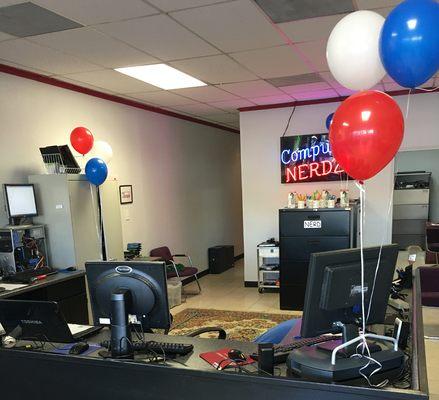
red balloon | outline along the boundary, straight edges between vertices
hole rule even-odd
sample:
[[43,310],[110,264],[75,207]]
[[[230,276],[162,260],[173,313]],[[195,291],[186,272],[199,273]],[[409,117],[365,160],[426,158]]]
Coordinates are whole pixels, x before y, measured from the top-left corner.
[[374,176],[379,172],[394,158],[403,140],[404,120],[402,113],[397,103],[387,94],[377,91],[362,91],[351,96],[342,102],[334,115],[329,134],[330,143],[334,157],[348,175],[360,181],[368,179]]
[[94,142],[94,138],[91,132],[87,128],[83,127],[76,127],[71,133],[70,137],[70,141],[74,149],[78,152],[83,155],[87,154],[92,148]]

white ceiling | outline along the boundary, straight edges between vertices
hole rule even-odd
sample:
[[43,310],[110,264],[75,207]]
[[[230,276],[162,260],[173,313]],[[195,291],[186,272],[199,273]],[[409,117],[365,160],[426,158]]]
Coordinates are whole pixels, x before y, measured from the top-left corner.
[[[265,13],[251,0],[31,0],[36,4],[83,25],[85,27],[18,39],[0,31],[0,62],[33,71],[72,83],[113,94],[235,128],[239,127],[238,108],[244,107],[341,96],[353,93],[339,85],[329,73],[325,55],[326,41],[333,27],[344,15],[334,15],[277,24],[273,24]],[[157,63],[164,62],[205,82],[209,86],[166,91],[113,71],[113,68]],[[269,79],[317,72],[323,81],[277,88],[264,79]],[[400,0],[352,0],[356,9],[373,9],[385,17]],[[401,88],[387,76],[377,87],[381,91]],[[20,3],[24,0],[0,0],[0,7]],[[439,76],[434,80],[428,81],[428,85],[439,85]]]

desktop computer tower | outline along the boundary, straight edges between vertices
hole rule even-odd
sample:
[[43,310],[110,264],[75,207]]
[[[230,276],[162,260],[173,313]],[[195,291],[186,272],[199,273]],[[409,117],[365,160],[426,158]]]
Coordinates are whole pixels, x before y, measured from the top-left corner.
[[219,274],[225,271],[234,266],[234,246],[230,245],[225,245],[219,246],[212,247],[208,249],[209,269],[209,272],[213,274]]

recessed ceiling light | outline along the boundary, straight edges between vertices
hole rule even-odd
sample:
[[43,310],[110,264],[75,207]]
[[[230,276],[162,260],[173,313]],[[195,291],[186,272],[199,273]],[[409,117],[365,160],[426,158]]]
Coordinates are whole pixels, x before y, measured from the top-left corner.
[[114,69],[119,72],[158,87],[166,90],[204,86],[207,84],[191,76],[165,64],[152,64],[154,65],[149,65],[130,67],[118,68]]

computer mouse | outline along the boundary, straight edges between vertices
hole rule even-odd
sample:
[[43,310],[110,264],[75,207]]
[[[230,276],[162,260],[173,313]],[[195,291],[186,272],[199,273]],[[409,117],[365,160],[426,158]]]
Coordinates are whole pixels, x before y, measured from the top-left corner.
[[89,344],[82,342],[80,342],[75,344],[70,348],[69,353],[71,355],[79,355],[83,353],[89,349]]
[[246,357],[243,353],[243,352],[237,349],[230,349],[228,353],[228,358],[231,360],[240,362],[241,361],[246,361]]
[[71,272],[75,271],[78,269],[74,266],[69,266],[71,267],[66,268],[66,271]]

